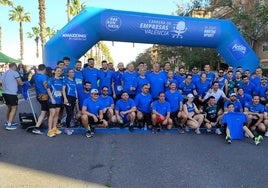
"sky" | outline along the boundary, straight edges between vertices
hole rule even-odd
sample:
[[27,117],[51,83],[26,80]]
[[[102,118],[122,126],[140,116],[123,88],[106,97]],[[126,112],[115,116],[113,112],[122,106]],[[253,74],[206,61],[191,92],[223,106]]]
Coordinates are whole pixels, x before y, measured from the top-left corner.
[[[176,1],[174,0],[110,0],[80,0],[81,4],[83,2],[89,7],[94,7],[121,10],[141,12],[171,15],[176,9]],[[30,12],[31,18],[31,23],[23,23],[24,35],[24,64],[36,65],[41,63],[41,58],[37,59],[35,56],[35,44],[34,39],[27,38],[26,32],[32,32],[31,28],[34,27],[39,26],[39,17],[38,0],[13,0],[14,6],[20,5],[24,7],[25,12]],[[19,30],[19,23],[15,22],[9,21],[9,7],[0,5],[0,23],[2,27],[2,52],[14,58],[20,59]],[[105,42],[109,48],[115,64],[119,62],[123,62],[126,64],[135,59],[137,55],[152,45],[150,44],[138,44],[118,42],[109,42]],[[59,30],[65,25],[67,24],[67,17],[66,8],[67,0],[46,0],[46,26]],[[122,54],[122,49],[129,53]]]

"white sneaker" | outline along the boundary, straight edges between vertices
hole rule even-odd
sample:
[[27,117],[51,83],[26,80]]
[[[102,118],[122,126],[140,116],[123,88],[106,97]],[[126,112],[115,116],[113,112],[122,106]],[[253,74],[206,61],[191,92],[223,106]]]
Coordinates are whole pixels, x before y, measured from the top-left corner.
[[268,131],[265,132],[265,137],[268,137]]
[[216,128],[215,133],[219,135],[223,134],[222,133],[220,129],[218,128]]

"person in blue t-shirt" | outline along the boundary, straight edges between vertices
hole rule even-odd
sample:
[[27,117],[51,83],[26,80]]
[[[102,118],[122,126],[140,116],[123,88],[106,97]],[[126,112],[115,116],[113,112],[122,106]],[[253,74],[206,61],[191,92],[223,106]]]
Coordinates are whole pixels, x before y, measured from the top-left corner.
[[205,100],[204,98],[206,94],[211,87],[211,85],[209,81],[207,81],[206,76],[206,74],[205,73],[201,73],[200,78],[200,79],[195,82],[196,92],[197,90],[197,96],[194,100],[195,103],[199,109],[203,110],[205,105]]
[[134,123],[136,116],[136,105],[133,99],[129,98],[129,96],[127,92],[123,91],[122,96],[121,94],[121,99],[116,102],[115,109],[115,113],[117,121],[118,122],[119,122],[121,126],[125,123],[129,124],[129,131],[132,132],[133,132],[134,128]]
[[99,100],[99,93],[97,89],[91,89],[90,94],[91,92],[91,97],[84,100],[82,108],[82,117],[81,115],[82,125],[87,129],[86,136],[88,138],[93,136],[94,132],[94,127],[91,125],[93,124],[102,127],[107,127],[108,125],[107,121],[104,119],[103,118],[103,105],[101,100]]
[[151,89],[150,92],[153,98],[153,100],[157,100],[158,98],[158,94],[165,91],[165,88],[166,78],[163,73],[160,72],[160,65],[157,63],[156,62],[153,66],[153,72],[149,73],[148,76],[148,81],[149,79]]
[[62,96],[63,80],[61,76],[63,71],[62,68],[58,67],[56,67],[54,73],[55,74],[54,77],[50,78],[48,81],[47,94],[48,92],[49,97],[48,102],[49,110],[48,127],[48,131],[47,136],[49,137],[53,137],[57,135],[55,134],[61,134],[61,131],[57,128],[57,124],[59,116],[59,114],[62,104]]
[[260,96],[260,102],[264,105],[268,104],[267,103],[266,97],[267,98],[266,92],[268,89],[267,79],[266,77],[262,77],[260,82],[261,82],[259,87],[258,88],[257,95]]
[[234,106],[234,112],[243,112],[243,108],[239,100],[238,101],[236,96],[238,95],[235,93],[231,93],[230,95],[230,99],[226,100],[224,103],[224,112],[227,112],[228,108],[227,110],[227,107],[231,102]]
[[146,69],[142,68],[140,69],[139,70],[139,76],[137,78],[137,83],[136,94],[138,94],[142,92],[142,88],[145,84],[149,86],[150,86],[149,80],[147,78],[145,74],[146,73]]
[[140,128],[144,127],[146,123],[148,126],[148,128],[151,128],[151,109],[152,97],[150,93],[149,94],[150,88],[148,84],[144,84],[142,88],[142,92],[136,95],[135,100],[134,99],[137,109],[137,121],[141,122]]
[[260,105],[260,100],[259,96],[255,95],[254,95],[252,99],[252,102],[246,104],[244,109],[244,113],[246,114],[248,118],[247,127],[252,131],[255,133],[257,130],[264,133],[266,130],[266,128],[264,124],[263,125],[264,113],[264,107],[261,103]]
[[122,82],[122,78],[124,71],[124,64],[121,62],[117,64],[118,71],[113,72],[112,79],[112,86],[111,84],[113,98],[115,101],[115,102],[121,98],[122,90],[123,92]]
[[185,99],[186,99],[186,96],[190,93],[191,93],[195,96],[197,96],[196,88],[194,83],[192,81],[192,76],[191,74],[188,74],[187,73],[186,78],[183,82],[179,84],[179,90],[182,94]]
[[254,135],[245,124],[248,120],[247,116],[244,113],[240,112],[234,112],[234,106],[231,102],[227,107],[227,113],[226,111],[222,118],[222,123],[226,128],[226,135],[225,139],[228,144],[231,144],[232,140],[230,128],[236,127],[242,125],[243,129],[248,136],[252,139],[256,145],[260,144],[263,137],[260,135],[258,135],[254,136]]
[[186,115],[183,111],[182,109],[183,105],[183,97],[181,93],[177,90],[176,89],[176,82],[171,82],[169,86],[170,89],[169,90],[165,92],[166,100],[170,103],[170,107],[171,111],[170,118],[171,118],[178,129],[178,130],[180,133],[184,133],[183,129],[182,129],[187,120],[187,116]]
[[192,69],[192,80],[195,85],[197,81],[200,80],[201,75],[199,74],[199,70],[195,65]]
[[101,70],[99,72],[99,90],[100,92],[103,87],[104,86],[108,87],[108,95],[112,96],[112,87],[111,89],[112,78],[113,72],[109,70],[108,69],[108,62],[105,60],[104,60],[101,62],[102,66]]
[[130,98],[134,99],[136,94],[137,85],[137,81],[138,73],[136,72],[133,64],[129,64],[127,67],[127,71],[124,72],[122,78],[122,83],[123,91],[124,91],[128,93]]
[[107,122],[112,124],[112,125],[116,122],[116,118],[114,112],[114,101],[112,97],[108,95],[109,90],[107,86],[103,86],[101,90],[101,94],[99,98],[103,105],[103,112],[104,118]]
[[77,90],[83,89],[83,75],[81,70],[82,68],[82,62],[79,60],[75,62],[74,77],[76,82]]
[[82,69],[82,72],[84,81],[92,82],[91,83],[91,87],[94,89],[98,89],[98,81],[100,76],[99,75],[99,70],[95,68],[94,69],[95,62],[94,58],[89,58],[88,60],[88,64],[87,64],[88,66]]
[[245,75],[243,75],[242,78],[243,81],[240,85],[241,89],[242,87],[244,91],[244,93],[251,94],[249,95],[258,94],[255,92],[259,89],[249,80],[249,77]]
[[158,96],[159,96],[159,99],[155,101],[153,101],[152,106],[152,117],[153,133],[157,132],[156,131],[157,125],[158,124],[165,126],[168,130],[172,128],[173,122],[171,118],[170,117],[170,103],[165,100],[165,94],[164,92],[160,92]]
[[169,87],[171,83],[176,83],[176,88],[177,86],[177,81],[174,77],[174,75],[173,71],[170,70],[167,74],[167,79],[165,85],[165,91],[168,91],[170,88]]
[[81,118],[82,114],[82,109],[83,103],[85,99],[90,98],[91,94],[90,92],[91,88],[91,83],[89,82],[84,82],[83,85],[83,89],[79,88],[77,89],[78,99],[78,103],[76,105],[76,119],[79,120]]
[[71,130],[70,128],[70,124],[74,114],[74,108],[76,105],[78,101],[77,98],[77,89],[76,82],[74,78],[74,71],[73,69],[69,69],[67,72],[67,77],[63,79],[63,95],[64,103],[66,111],[67,116],[66,117],[66,127],[65,132],[67,135],[71,135],[73,132],[72,128]]
[[204,65],[204,72],[207,76],[207,80],[212,84],[215,79],[215,73],[211,72],[211,69],[209,64],[205,64],[207,65]]
[[246,103],[250,103],[252,100],[252,96],[250,94],[244,93],[244,92],[243,88],[238,88],[237,91],[237,98],[240,102],[244,110],[244,108]]
[[46,67],[44,64],[40,64],[39,66],[38,64],[38,71],[34,76],[34,84],[35,86],[37,99],[41,106],[41,112],[36,123],[36,124],[32,130],[32,133],[38,134],[42,134],[41,130],[40,132],[40,127],[49,110],[48,105],[48,101],[47,86],[48,77],[46,74]]

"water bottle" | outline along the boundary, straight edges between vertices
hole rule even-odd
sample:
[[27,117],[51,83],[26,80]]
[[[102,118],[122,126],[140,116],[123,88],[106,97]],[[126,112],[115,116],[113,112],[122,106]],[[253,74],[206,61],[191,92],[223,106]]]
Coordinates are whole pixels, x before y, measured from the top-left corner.
[[144,130],[147,131],[147,123],[145,123],[144,126]]

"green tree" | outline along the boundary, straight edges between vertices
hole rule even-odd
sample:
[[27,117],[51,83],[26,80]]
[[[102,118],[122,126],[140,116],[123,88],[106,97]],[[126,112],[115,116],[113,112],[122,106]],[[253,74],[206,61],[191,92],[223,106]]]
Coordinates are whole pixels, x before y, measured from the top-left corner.
[[67,0],[67,18],[68,22],[70,21],[71,17],[75,16],[81,12],[81,10],[83,10],[86,6],[86,4],[84,2],[82,3],[81,4],[79,0]]
[[39,43],[40,35],[40,31],[39,27],[32,27],[32,32],[28,32],[26,33],[29,39],[30,38],[34,38],[34,40],[36,44],[36,57],[39,58]]
[[[10,0],[0,0],[0,4],[6,6],[13,6],[13,2]],[[2,28],[0,24],[0,51],[2,51]]]
[[45,38],[49,39],[53,37],[58,31],[58,30],[53,29],[55,28],[46,27],[46,31]]
[[81,12],[86,6],[86,4],[84,2],[82,3],[81,4],[79,0],[72,0],[71,4],[70,5],[70,14],[73,16],[75,16]]
[[46,41],[46,21],[45,8],[46,10],[45,4],[45,0],[38,0],[39,15],[39,19],[40,33],[41,44],[42,52],[42,59],[44,63],[44,48]]
[[31,22],[31,20],[30,13],[24,11],[24,7],[20,6],[13,7],[13,8],[9,13],[9,20],[14,21],[19,23],[19,27],[20,43],[20,54],[21,60],[23,60],[24,50],[24,43],[23,32],[23,28],[22,23],[25,22]]

